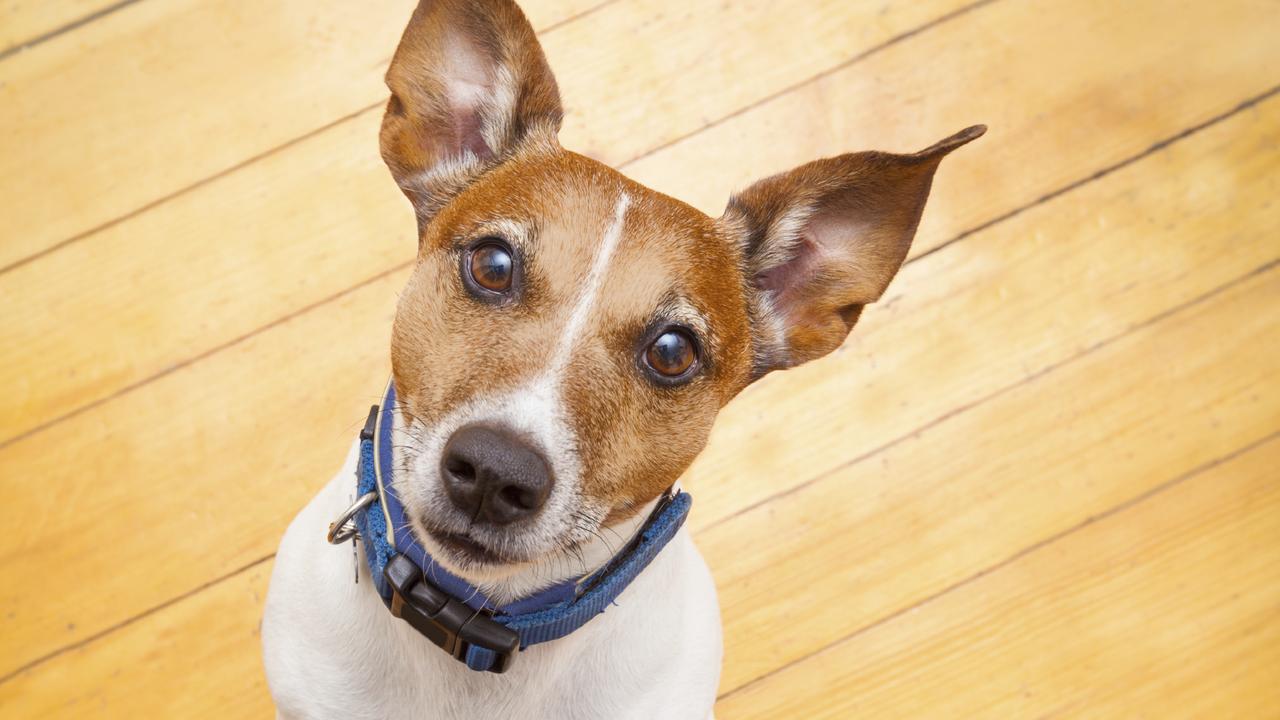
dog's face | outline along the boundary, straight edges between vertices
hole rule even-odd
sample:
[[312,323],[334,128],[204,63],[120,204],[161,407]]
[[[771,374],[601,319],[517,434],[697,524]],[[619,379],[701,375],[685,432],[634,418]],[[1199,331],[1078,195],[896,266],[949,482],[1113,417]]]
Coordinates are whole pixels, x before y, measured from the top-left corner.
[[419,539],[448,567],[478,581],[493,583],[535,564],[580,555],[584,546],[637,515],[674,482],[703,447],[716,412],[750,382],[768,372],[824,355],[842,342],[864,305],[877,299],[905,257],[938,162],[944,154],[982,133],[973,128],[912,156],[864,153],[822,160],[762,181],[734,198],[724,216],[716,219],[628,180],[597,161],[563,150],[556,139],[561,113],[555,82],[529,25],[509,0],[426,2],[416,10],[387,75],[391,93],[381,137],[383,156],[415,208],[419,226],[418,264],[400,300],[392,338],[393,377],[398,393],[397,486]]
[[402,439],[410,482],[403,485],[404,501],[423,531],[458,561],[522,562],[590,540],[605,526],[630,516],[672,484],[701,448],[717,410],[744,385],[751,367],[749,323],[734,246],[710,218],[633,183],[600,164],[550,145],[528,149],[478,178],[442,210],[424,229],[417,267],[400,300],[393,336],[393,369],[406,421]]

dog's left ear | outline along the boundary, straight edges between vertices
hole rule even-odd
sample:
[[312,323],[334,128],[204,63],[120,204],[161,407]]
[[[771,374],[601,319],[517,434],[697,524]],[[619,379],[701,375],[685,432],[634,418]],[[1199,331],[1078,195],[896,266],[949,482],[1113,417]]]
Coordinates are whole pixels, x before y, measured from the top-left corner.
[[512,0],[422,0],[414,11],[387,72],[386,83],[391,91],[380,133],[381,154],[396,181],[415,207],[420,228],[481,172],[505,159],[530,137],[541,133],[552,140],[561,125],[562,111],[557,85],[535,34],[525,16]]
[[900,155],[877,152],[855,153],[819,160],[760,181],[733,197],[720,221],[742,242],[747,268],[756,342],[756,376],[821,357],[841,345],[864,307],[880,297],[906,257],[924,207],[936,167],[946,154],[984,134],[986,127],[974,125],[916,154]]

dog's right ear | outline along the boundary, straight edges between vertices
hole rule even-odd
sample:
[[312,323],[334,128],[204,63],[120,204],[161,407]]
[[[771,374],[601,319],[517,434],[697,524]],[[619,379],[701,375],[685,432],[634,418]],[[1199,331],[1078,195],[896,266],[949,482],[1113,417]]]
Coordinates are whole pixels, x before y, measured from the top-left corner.
[[543,133],[552,138],[560,127],[562,112],[557,86],[532,27],[512,0],[422,0],[414,11],[387,72],[386,81],[391,93],[380,132],[381,154],[396,181],[414,206],[420,231],[445,204],[487,168],[499,163],[532,134]]

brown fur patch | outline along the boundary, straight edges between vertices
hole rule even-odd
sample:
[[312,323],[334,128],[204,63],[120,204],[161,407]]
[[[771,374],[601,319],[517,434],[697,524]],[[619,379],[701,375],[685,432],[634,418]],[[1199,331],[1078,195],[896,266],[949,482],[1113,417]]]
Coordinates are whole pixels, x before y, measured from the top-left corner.
[[[604,277],[593,311],[574,344],[562,389],[569,423],[577,435],[584,493],[612,508],[609,523],[627,516],[672,484],[702,448],[717,410],[749,381],[750,337],[737,248],[712,219],[686,205],[635,184],[604,165],[575,154],[534,144],[479,179],[439,213],[422,237],[418,265],[401,298],[393,333],[392,356],[395,381],[408,413],[429,426],[475,396],[506,392],[532,380],[548,365],[623,190],[633,198],[618,247]],[[670,388],[654,382],[637,360],[649,333],[676,299],[697,311],[707,330],[700,338],[703,353],[699,374],[685,385]],[[523,227],[521,237],[504,237],[516,248],[521,275],[517,301],[499,306],[479,301],[469,294],[460,279],[461,254],[467,245],[498,227]]]

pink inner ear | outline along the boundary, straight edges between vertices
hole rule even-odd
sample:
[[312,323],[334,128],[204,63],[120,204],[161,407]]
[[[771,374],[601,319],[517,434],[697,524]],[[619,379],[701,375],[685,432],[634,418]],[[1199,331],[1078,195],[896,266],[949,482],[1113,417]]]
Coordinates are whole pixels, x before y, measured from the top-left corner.
[[756,276],[757,286],[769,292],[774,311],[785,327],[788,338],[793,337],[797,330],[806,331],[819,329],[827,324],[826,303],[819,301],[824,290],[822,275],[829,273],[830,252],[805,227],[796,239],[791,259]]
[[493,154],[484,139],[483,132],[483,124],[477,107],[455,108],[452,115],[451,130],[453,134],[451,140],[457,155],[461,156],[468,152],[482,160],[490,158]]
[[451,142],[457,156],[468,151],[482,159],[492,156],[494,150],[485,143],[481,111],[487,99],[491,98],[494,92],[490,64],[483,55],[464,38],[454,36],[449,38],[446,45],[444,75],[446,96],[449,101]]
[[[891,237],[881,237],[876,234],[885,232],[859,218],[860,209],[850,203],[835,203],[816,212],[799,228],[791,259],[759,275],[757,281],[760,286],[773,292],[776,306],[795,319],[804,311],[797,304],[819,305],[823,311],[832,306],[875,302],[880,293],[881,266],[890,266],[886,273],[891,277],[901,260],[897,255],[897,245]],[[821,302],[825,296],[831,303]]]
[[799,228],[788,260],[758,275],[757,285],[772,292],[776,307],[787,310],[799,302],[812,300],[838,288],[818,286],[838,284],[840,291],[862,291],[865,280],[859,279],[860,252],[874,252],[862,235],[873,230],[852,217],[844,208],[837,208],[837,213],[825,208],[816,212]]
[[813,281],[817,275],[824,250],[806,231],[802,231],[797,239],[790,259],[757,275],[756,282],[759,287],[771,293],[776,308],[785,311],[803,294],[802,289]]

